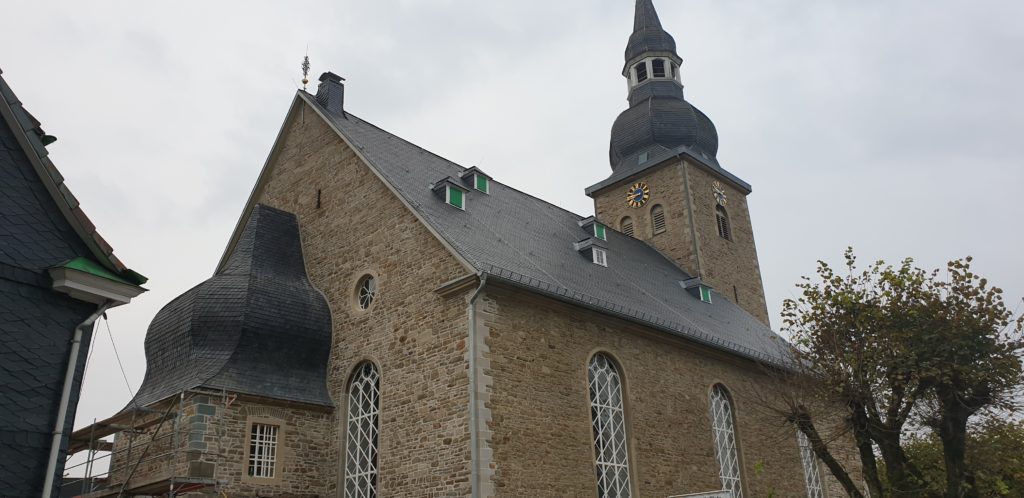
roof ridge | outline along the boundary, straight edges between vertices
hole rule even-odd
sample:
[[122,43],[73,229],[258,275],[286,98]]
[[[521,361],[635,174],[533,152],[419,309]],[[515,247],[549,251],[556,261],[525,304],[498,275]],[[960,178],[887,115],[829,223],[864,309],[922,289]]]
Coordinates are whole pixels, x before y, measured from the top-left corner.
[[[346,110],[346,115],[343,119],[353,118],[386,134],[410,145],[435,157],[462,169],[464,171],[470,169],[462,165],[385,129]],[[497,181],[492,176],[491,181],[518,193],[560,210],[566,213],[574,215],[581,219],[586,217],[575,212],[547,201],[544,199],[519,189],[503,182]],[[327,114],[337,115],[323,108],[321,109]]]

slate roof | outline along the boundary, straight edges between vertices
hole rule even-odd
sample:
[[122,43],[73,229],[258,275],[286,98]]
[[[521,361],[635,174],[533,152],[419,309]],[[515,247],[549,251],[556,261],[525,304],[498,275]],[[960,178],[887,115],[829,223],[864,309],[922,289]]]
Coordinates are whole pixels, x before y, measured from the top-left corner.
[[597,266],[573,247],[575,243],[590,236],[579,224],[582,217],[493,180],[488,195],[469,187],[465,211],[449,206],[430,187],[444,178],[459,179],[465,168],[419,147],[349,113],[329,112],[313,96],[300,91],[297,96],[321,113],[367,162],[438,235],[481,274],[585,307],[634,321],[739,355],[763,361],[777,361],[785,344],[779,336],[739,307],[715,293],[712,304],[705,304],[685,291],[680,283],[692,277],[644,242],[608,229],[608,267]]
[[[9,126],[0,126],[0,163],[3,194],[0,201],[0,263],[33,271],[40,271],[78,257],[87,255],[125,280],[140,285],[147,281],[144,277],[129,269],[113,254],[113,249],[99,233],[65,183],[63,177],[48,156],[46,145],[57,140],[43,131],[39,122],[25,108],[4,79],[0,75],[0,113]],[[49,208],[56,203],[56,213]]]
[[649,52],[673,54],[678,62],[680,60],[676,52],[676,43],[672,36],[663,29],[658,15],[651,0],[637,0],[634,19],[634,29],[629,39],[625,53],[626,65],[623,72],[625,73],[632,61]]
[[161,309],[151,323],[145,342],[147,371],[142,385],[129,406],[144,406],[157,402],[184,390],[202,387],[332,407],[326,385],[327,360],[331,346],[331,320],[326,300],[311,284],[306,275],[297,221],[293,214],[258,204],[253,210],[243,231],[226,263],[214,276],[181,295]]

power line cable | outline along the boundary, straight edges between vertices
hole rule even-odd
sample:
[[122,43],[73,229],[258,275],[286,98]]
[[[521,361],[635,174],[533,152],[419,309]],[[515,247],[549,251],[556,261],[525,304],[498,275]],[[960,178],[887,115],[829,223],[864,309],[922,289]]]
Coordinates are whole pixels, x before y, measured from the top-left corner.
[[126,386],[128,390],[129,397],[134,401],[134,391],[132,388],[128,379],[117,349],[109,324],[109,320],[104,312],[104,321],[112,347]]

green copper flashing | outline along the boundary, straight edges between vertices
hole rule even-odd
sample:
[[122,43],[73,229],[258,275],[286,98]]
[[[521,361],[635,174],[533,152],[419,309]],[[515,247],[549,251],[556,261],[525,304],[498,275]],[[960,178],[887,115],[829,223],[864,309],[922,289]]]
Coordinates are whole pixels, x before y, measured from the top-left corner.
[[106,279],[124,284],[136,286],[144,283],[148,280],[143,276],[131,270],[127,270],[120,276],[112,272],[90,259],[83,257],[78,257],[63,264],[59,267],[76,270]]

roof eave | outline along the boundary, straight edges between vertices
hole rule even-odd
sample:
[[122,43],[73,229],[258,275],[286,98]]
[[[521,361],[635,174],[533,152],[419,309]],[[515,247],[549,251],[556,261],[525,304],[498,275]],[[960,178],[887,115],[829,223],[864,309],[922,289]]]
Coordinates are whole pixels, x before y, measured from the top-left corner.
[[661,166],[672,160],[682,158],[690,159],[698,165],[719,176],[728,183],[739,190],[745,195],[749,195],[752,191],[751,185],[725,169],[695,154],[686,146],[677,147],[674,153],[665,157],[659,161],[654,161],[629,175],[621,178],[612,179],[613,175],[607,179],[585,188],[585,195],[592,197],[599,192],[618,184],[627,182],[639,175]]

